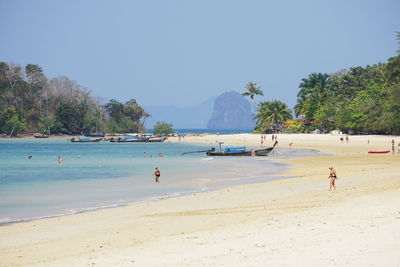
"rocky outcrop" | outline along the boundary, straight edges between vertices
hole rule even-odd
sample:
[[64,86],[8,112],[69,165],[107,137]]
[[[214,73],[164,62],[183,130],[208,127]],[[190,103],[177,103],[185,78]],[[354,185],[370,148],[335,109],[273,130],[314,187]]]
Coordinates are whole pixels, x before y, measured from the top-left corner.
[[233,91],[231,92],[227,92],[222,94],[216,98],[214,106],[214,110],[208,122],[207,127],[209,129],[253,129],[255,125],[251,112],[251,103],[237,92]]

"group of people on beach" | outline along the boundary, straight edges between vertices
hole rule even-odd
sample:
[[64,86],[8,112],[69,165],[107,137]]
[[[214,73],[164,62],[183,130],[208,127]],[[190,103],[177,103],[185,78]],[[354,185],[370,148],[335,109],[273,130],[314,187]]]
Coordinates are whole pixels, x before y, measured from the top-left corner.
[[[350,142],[349,141],[349,137],[347,133],[345,136],[346,143]],[[344,140],[344,138],[342,137],[340,137],[340,141],[343,142]]]
[[[267,134],[261,134],[261,138],[260,142],[262,147],[263,145],[263,144],[265,141],[267,136],[265,135]],[[272,143],[274,143],[274,141],[277,141],[278,136],[273,134],[272,137]]]

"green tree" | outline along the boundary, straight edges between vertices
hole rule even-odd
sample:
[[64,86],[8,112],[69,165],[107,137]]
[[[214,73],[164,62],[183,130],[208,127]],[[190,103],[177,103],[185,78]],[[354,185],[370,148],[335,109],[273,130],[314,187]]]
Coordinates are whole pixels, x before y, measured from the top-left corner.
[[277,100],[269,101],[262,102],[258,104],[254,118],[257,119],[257,124],[255,130],[259,132],[267,132],[268,130],[279,131],[282,127],[283,122],[292,118],[291,112],[290,111],[286,104],[282,102]]
[[20,115],[15,107],[7,107],[3,115],[2,130],[7,133],[11,136],[15,136],[17,134],[26,127],[25,123],[25,119]]
[[156,134],[169,134],[174,133],[173,128],[172,129],[173,125],[172,124],[164,122],[157,122],[153,129],[153,133]]
[[51,130],[55,125],[56,127],[56,119],[55,115],[48,113],[44,113],[40,116],[38,124],[38,128],[41,133],[45,133],[49,135],[51,134]]
[[111,131],[120,132],[146,132],[143,124],[145,118],[151,115],[145,112],[143,108],[137,103],[135,99],[131,99],[124,104],[112,99],[105,105],[105,109],[109,118],[108,122],[108,126]]
[[300,90],[297,96],[297,103],[294,108],[296,116],[304,116],[306,120],[310,121],[315,120],[315,114],[323,102],[328,96],[330,94],[329,87],[331,79],[329,74],[323,73],[312,73],[307,78],[303,79],[299,86]]
[[83,133],[87,134],[92,133],[100,133],[101,129],[101,121],[98,113],[92,112],[86,112],[83,118],[83,126],[82,124],[83,129]]

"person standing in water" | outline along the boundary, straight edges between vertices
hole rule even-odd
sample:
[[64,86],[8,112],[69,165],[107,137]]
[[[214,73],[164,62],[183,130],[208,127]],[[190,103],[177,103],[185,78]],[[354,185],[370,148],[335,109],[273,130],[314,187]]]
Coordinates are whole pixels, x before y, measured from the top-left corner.
[[155,182],[157,182],[158,184],[160,175],[160,171],[157,166],[155,169],[155,171],[153,175],[155,175]]
[[59,156],[57,161],[59,165],[62,165],[63,163],[63,159]]
[[330,172],[328,180],[329,178],[330,182],[330,184],[329,191],[331,191],[332,187],[335,191],[336,189],[335,183],[337,178],[338,180],[337,175],[335,169],[332,168],[334,167],[329,167]]

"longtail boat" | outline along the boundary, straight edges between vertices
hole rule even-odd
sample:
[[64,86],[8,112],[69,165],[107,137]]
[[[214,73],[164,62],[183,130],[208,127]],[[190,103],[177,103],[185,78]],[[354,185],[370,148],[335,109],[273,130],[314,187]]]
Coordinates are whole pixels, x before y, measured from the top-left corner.
[[80,137],[78,138],[73,138],[69,141],[73,142],[86,143],[96,142],[100,142],[102,139],[103,138],[98,138],[84,137]]
[[[209,156],[252,156],[252,151],[246,150],[246,146],[238,146],[234,147],[226,147],[224,151],[216,151],[215,148],[212,148],[205,153]],[[254,155],[257,156],[266,156],[274,149],[278,142],[276,141],[272,147],[269,147],[264,149],[254,150]]]
[[120,142],[129,143],[136,143],[141,142],[139,143],[154,142],[163,142],[168,138],[166,137],[157,137],[139,136],[124,136],[126,137],[112,138],[111,137],[110,142],[114,142],[122,143]]
[[49,138],[49,135],[45,134],[37,134],[39,133],[33,135],[35,139],[36,138]]

